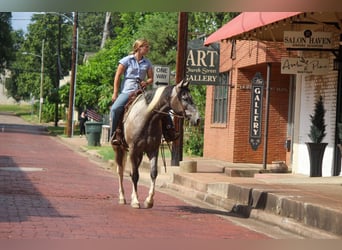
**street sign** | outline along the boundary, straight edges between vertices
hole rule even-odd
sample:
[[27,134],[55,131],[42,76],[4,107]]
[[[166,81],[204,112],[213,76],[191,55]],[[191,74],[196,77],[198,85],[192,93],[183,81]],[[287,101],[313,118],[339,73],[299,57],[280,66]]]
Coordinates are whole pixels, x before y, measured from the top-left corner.
[[154,72],[154,78],[153,87],[157,87],[159,85],[169,85],[170,79],[170,68],[167,66],[165,66],[155,65],[153,70]]

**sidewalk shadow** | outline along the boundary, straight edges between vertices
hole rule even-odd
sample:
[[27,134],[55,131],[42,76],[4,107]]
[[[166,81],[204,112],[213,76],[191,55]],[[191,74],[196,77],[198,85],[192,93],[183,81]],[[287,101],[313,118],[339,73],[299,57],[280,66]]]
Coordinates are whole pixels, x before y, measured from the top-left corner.
[[225,216],[243,218],[247,218],[250,216],[250,212],[251,210],[249,206],[234,205],[231,210],[224,211],[215,209],[206,208],[195,206],[176,206],[179,210],[196,214],[211,214]]
[[49,135],[49,134],[45,126],[41,125],[34,125],[18,124],[0,123],[0,133],[23,133],[32,134]]

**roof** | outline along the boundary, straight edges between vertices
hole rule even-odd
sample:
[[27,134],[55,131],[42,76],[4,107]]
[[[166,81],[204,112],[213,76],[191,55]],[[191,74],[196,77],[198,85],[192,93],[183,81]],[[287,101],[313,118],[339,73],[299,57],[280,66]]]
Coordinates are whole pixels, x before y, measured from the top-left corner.
[[230,39],[256,29],[257,28],[265,26],[270,24],[275,23],[288,18],[296,16],[303,12],[244,12],[239,15],[230,21],[208,37],[204,43],[204,45],[208,45],[212,43],[221,41],[222,40]]

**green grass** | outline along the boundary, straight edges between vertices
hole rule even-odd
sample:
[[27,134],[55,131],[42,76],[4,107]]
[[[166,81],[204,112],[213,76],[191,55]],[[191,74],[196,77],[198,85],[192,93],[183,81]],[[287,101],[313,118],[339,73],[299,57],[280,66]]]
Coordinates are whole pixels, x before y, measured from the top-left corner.
[[30,105],[25,105],[13,104],[11,105],[0,105],[0,112],[10,112],[19,115],[27,114],[31,114],[32,108],[32,106]]
[[98,154],[102,156],[102,158],[106,161],[115,159],[114,158],[114,152],[111,146],[103,146],[99,147],[93,146],[87,146],[86,148],[90,150],[96,150]]

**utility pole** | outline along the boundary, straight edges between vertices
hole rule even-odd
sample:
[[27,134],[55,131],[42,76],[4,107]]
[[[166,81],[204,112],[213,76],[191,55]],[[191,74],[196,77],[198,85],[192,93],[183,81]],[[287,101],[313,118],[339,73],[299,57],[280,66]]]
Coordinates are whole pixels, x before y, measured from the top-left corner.
[[78,19],[78,12],[74,12],[73,30],[73,34],[72,55],[71,76],[69,98],[68,116],[67,127],[67,135],[68,137],[72,137],[73,126],[73,122],[74,102],[74,98],[76,74],[76,67],[77,47],[77,39],[78,33],[77,35]]
[[55,93],[55,111],[54,126],[57,127],[58,125],[58,117],[59,117],[58,113],[59,95],[59,82],[61,78],[61,65],[60,60],[61,42],[61,28],[62,16],[59,16],[58,26],[57,45],[57,55],[56,70],[56,74]]
[[[185,79],[186,67],[187,46],[188,24],[188,12],[180,12],[178,22],[178,35],[177,50],[176,73],[176,84],[180,82]],[[172,153],[171,166],[179,166],[179,162],[183,160],[183,132],[183,119],[179,119],[178,117],[174,117],[174,122],[176,130],[180,132],[180,136],[177,140],[172,143]]]
[[39,123],[41,123],[42,112],[43,98],[43,90],[44,74],[44,38],[42,41],[41,58],[41,74],[40,91],[40,98],[39,115]]

